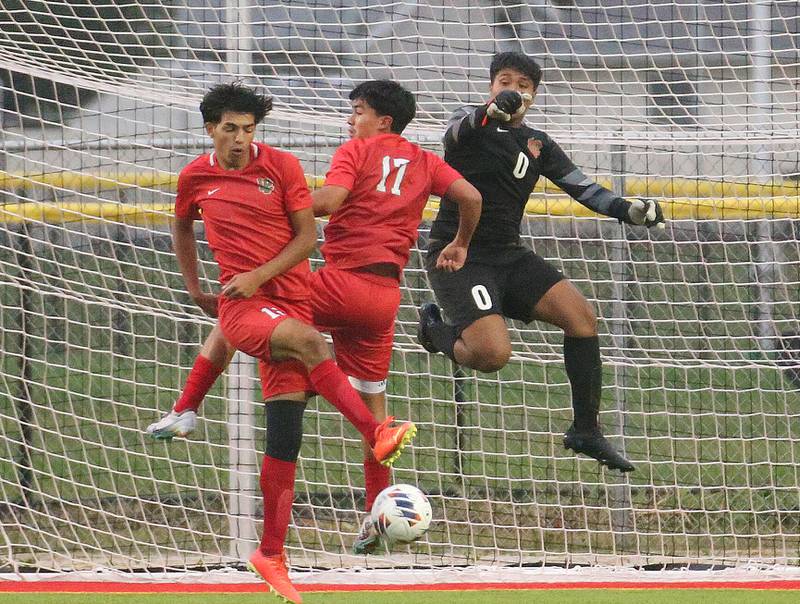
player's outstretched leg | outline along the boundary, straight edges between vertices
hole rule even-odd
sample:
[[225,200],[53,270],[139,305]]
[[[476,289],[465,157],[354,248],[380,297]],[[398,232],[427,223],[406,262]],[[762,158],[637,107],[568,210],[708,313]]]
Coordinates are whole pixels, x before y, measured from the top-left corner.
[[294,393],[285,395],[291,398],[277,400],[273,399],[266,401],[266,453],[263,459],[259,484],[263,498],[264,523],[259,547],[249,560],[248,567],[265,581],[273,592],[286,601],[299,604],[302,600],[288,577],[284,546],[290,521],[296,473],[296,462],[302,442],[302,420],[306,404],[300,400],[306,393]]
[[551,286],[534,306],[533,316],[558,326],[564,330],[564,362],[572,394],[573,422],[565,434],[563,441],[565,448],[587,455],[609,468],[627,472],[634,470],[634,466],[618,452],[602,433],[599,422],[599,413],[601,402],[603,373],[595,309],[571,282],[562,278]]
[[196,426],[197,419],[196,412],[189,410],[178,413],[171,411],[160,420],[149,425],[146,429],[146,433],[156,439],[170,441],[174,436],[184,437],[193,432]]
[[169,441],[176,436],[184,437],[194,431],[197,421],[197,413],[205,396],[230,362],[235,349],[226,341],[220,327],[216,325],[206,339],[190,371],[181,393],[172,410],[159,421],[151,424],[145,430],[146,434],[156,439]]
[[603,435],[599,423],[599,414],[601,403],[603,372],[595,309],[568,279],[557,280],[534,305],[531,316],[564,329],[564,363],[571,389],[574,416],[572,424],[565,434],[563,441],[565,448],[588,455],[610,468],[626,472],[634,470],[634,466],[618,452]]
[[566,433],[563,441],[565,449],[570,449],[577,453],[582,453],[597,460],[601,464],[613,469],[623,472],[629,472],[635,469],[632,463],[623,457],[602,433],[599,427],[585,431],[578,431],[573,423]]
[[[315,391],[330,402],[358,429],[369,445],[376,460],[385,466],[390,467],[400,455],[403,449],[413,438],[417,430],[413,422],[407,421],[393,427],[394,417],[389,417],[379,424],[366,406],[358,393],[350,384],[347,377],[338,367],[332,359],[328,358],[309,370],[309,376]],[[321,335],[319,340],[324,344]]]
[[[365,555],[374,553],[378,548],[381,542],[381,538],[372,519],[371,512],[373,504],[379,493],[390,485],[391,477],[391,470],[376,460],[373,455],[370,447],[366,443],[365,450],[364,466],[365,478],[365,510],[366,514],[353,545],[353,552],[357,555]],[[385,417],[385,409],[381,408],[376,415],[380,418]],[[375,406],[372,411],[375,412]]]
[[564,437],[564,448],[588,455],[609,468],[627,472],[634,470],[634,466],[618,452],[615,448],[603,435],[599,425],[599,414],[602,385],[602,365],[598,336],[578,337],[564,336],[564,355],[565,365],[572,392],[574,415],[574,420]]
[[[357,555],[365,555],[374,553],[380,544],[381,540],[371,517],[372,506],[379,493],[388,487],[391,482],[391,469],[378,462],[374,457],[369,443],[363,441],[364,457],[363,461],[365,492],[364,510],[366,514],[353,544],[352,551]],[[387,416],[385,391],[378,393],[365,392],[362,388],[356,388],[375,416],[377,421],[382,421]]]
[[332,358],[326,342],[318,332],[306,324],[294,319],[285,319],[274,329],[270,342],[273,358],[280,360],[288,357],[299,360],[306,366],[313,390],[334,405],[355,428],[359,431],[371,448],[376,460],[386,466],[391,466],[398,457],[403,449],[413,438],[417,430],[413,422],[403,422],[393,427],[394,418],[390,417],[379,424],[370,409]]

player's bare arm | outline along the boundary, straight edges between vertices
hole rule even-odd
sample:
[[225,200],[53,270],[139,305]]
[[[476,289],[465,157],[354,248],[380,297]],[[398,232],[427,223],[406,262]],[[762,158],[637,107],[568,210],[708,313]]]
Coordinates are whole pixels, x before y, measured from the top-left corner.
[[459,225],[457,233],[453,239],[442,251],[437,259],[436,268],[441,270],[456,271],[462,268],[466,260],[468,247],[480,218],[482,203],[482,197],[479,191],[463,178],[452,183],[445,194],[445,198],[457,204],[459,209]]
[[325,185],[319,189],[312,191],[313,208],[314,216],[317,217],[331,215],[339,209],[346,199],[350,192],[347,188],[335,185]]
[[253,270],[236,275],[228,281],[222,289],[221,294],[230,298],[249,298],[257,291],[260,286],[276,276],[286,271],[309,257],[315,248],[316,242],[316,228],[311,207],[289,213],[289,217],[295,235],[277,256],[268,262]]
[[211,293],[203,292],[200,287],[197,266],[196,238],[194,232],[193,219],[175,217],[173,225],[173,246],[188,293],[196,304],[207,314],[212,317],[217,317],[217,296]]

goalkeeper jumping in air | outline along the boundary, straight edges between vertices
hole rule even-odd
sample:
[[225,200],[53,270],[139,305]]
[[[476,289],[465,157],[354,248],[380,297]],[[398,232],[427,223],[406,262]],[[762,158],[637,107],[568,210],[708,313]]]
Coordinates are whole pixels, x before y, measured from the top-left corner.
[[[490,101],[480,107],[465,107],[453,113],[444,136],[445,160],[481,192],[484,206],[464,267],[456,273],[437,269],[437,260],[446,243],[452,239],[459,223],[458,207],[444,199],[431,229],[426,268],[439,305],[428,303],[420,308],[419,341],[429,352],[441,352],[460,365],[486,372],[498,371],[510,360],[511,344],[504,318],[529,322],[539,319],[564,330],[564,360],[571,387],[574,420],[564,436],[564,447],[589,456],[612,469],[628,472],[635,469],[602,434],[598,420],[602,382],[602,369],[595,308],[562,273],[520,242],[520,224],[530,195],[540,176],[546,177],[580,203],[594,211],[629,224],[652,227],[664,222],[662,211],[655,200],[639,199],[628,201],[603,188],[584,175],[549,136],[524,124],[525,114],[533,102],[542,74],[541,66],[525,55],[514,51],[497,54],[490,65]],[[442,320],[442,309],[448,322]]]

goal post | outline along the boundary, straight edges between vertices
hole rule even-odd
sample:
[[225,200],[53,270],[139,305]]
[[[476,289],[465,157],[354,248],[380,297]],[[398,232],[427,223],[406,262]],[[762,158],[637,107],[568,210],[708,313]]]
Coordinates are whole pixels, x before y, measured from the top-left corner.
[[[565,451],[560,440],[572,417],[559,331],[545,324],[510,324],[513,353],[507,368],[489,375],[456,368],[443,356],[427,354],[415,340],[418,305],[433,298],[422,264],[436,200],[431,200],[403,280],[388,393],[391,414],[418,422],[420,433],[394,472],[393,481],[416,484],[430,496],[435,518],[427,537],[413,546],[366,559],[349,554],[363,508],[363,470],[358,433],[324,400],[309,403],[287,550],[294,568],[493,568],[551,564],[605,567],[684,566],[797,569],[800,544],[800,440],[795,426],[800,418],[800,111],[800,10],[794,0],[751,2],[596,2],[591,9],[550,2],[258,2],[254,0],[8,1],[0,10],[0,573],[205,571],[239,566],[257,542],[262,517],[258,480],[265,425],[252,363],[240,354],[206,399],[198,432],[168,444],[147,440],[142,430],[171,406],[212,323],[190,302],[172,251],[169,227],[179,169],[210,146],[196,107],[208,86],[237,77],[275,96],[275,108],[259,129],[258,138],[299,156],[312,187],[323,178],[333,151],[346,139],[347,92],[365,78],[394,78],[415,92],[420,110],[405,135],[437,153],[446,118],[454,108],[486,98],[489,60],[497,50],[522,50],[541,60],[545,76],[528,122],[552,136],[586,173],[620,194],[657,198],[669,219],[665,230],[650,232],[596,216],[547,182],[538,183],[520,231],[524,241],[568,276],[597,308],[604,368],[602,424],[638,468],[624,477]],[[218,275],[199,224],[201,278],[212,288]]]

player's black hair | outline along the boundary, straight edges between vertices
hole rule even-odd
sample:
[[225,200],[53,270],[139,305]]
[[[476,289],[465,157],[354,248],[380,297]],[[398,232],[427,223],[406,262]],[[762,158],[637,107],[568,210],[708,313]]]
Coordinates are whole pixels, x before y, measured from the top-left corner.
[[493,58],[490,67],[490,81],[493,82],[498,72],[505,68],[509,68],[525,75],[532,81],[534,88],[538,88],[540,82],[542,77],[542,70],[541,66],[525,54],[517,52],[510,51],[496,54]]
[[271,97],[257,93],[251,88],[237,81],[231,83],[214,85],[205,95],[200,105],[200,109],[204,122],[219,123],[224,112],[247,113],[254,115],[256,125],[260,123],[272,108],[272,101]]
[[364,101],[380,116],[388,115],[393,118],[391,129],[393,133],[400,134],[414,117],[416,112],[416,104],[413,94],[398,83],[390,80],[375,80],[361,83],[350,92],[349,97],[351,101],[359,99]]

